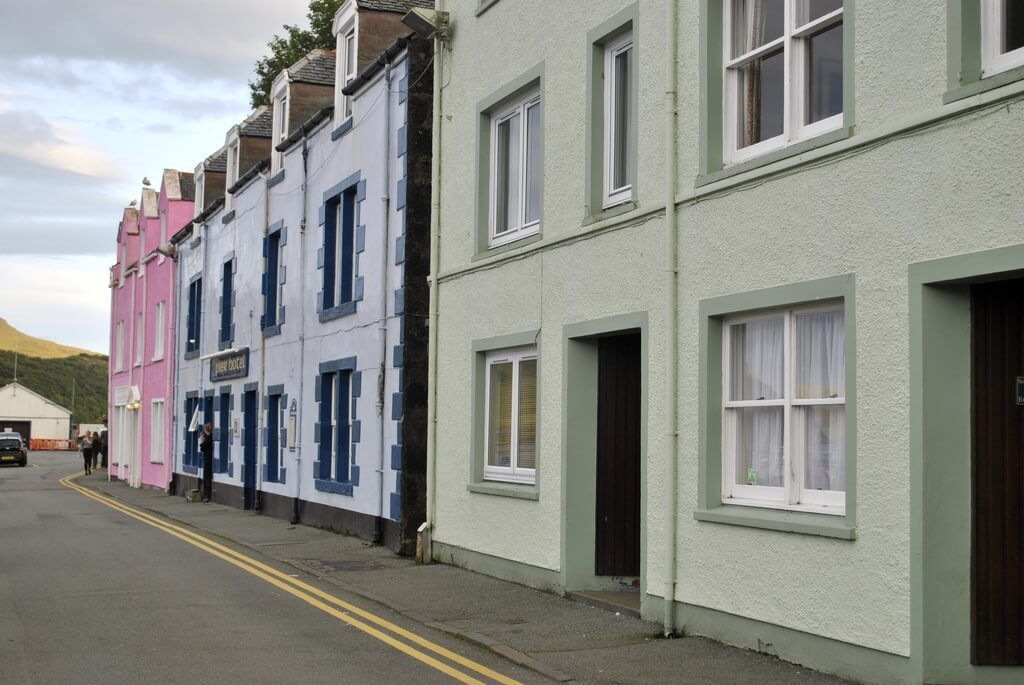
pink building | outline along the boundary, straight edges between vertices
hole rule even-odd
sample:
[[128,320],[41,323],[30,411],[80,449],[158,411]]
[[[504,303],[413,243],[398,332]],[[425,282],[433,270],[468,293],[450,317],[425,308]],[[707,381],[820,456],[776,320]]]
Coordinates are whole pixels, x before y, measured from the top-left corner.
[[133,487],[149,486],[165,490],[170,482],[174,376],[174,319],[176,265],[168,245],[168,233],[190,220],[193,215],[194,188],[192,174],[165,169],[159,194],[150,187],[143,188],[138,209],[131,207],[124,210],[117,237],[117,262],[111,271],[111,354],[109,392],[109,460],[108,477],[123,480]]

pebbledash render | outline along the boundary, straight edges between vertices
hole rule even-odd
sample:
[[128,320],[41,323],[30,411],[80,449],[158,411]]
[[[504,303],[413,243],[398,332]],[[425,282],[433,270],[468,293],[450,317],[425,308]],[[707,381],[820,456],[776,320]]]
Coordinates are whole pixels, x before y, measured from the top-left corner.
[[429,41],[411,39],[399,19],[413,3],[364,1],[343,3],[334,21],[337,50],[315,50],[283,72],[273,81],[270,106],[260,108],[227,134],[224,147],[196,169],[196,214],[174,237],[179,257],[178,364],[174,463],[176,493],[198,488],[203,466],[197,439],[204,423],[214,424],[213,500],[376,540],[402,553],[412,553],[425,509],[426,324],[430,178],[431,59]]
[[124,208],[117,235],[117,261],[110,271],[111,305],[111,325],[108,418],[108,478],[122,480],[134,487],[146,486],[166,490],[171,482],[171,438],[174,361],[173,324],[175,297],[175,262],[160,250],[168,245],[168,226],[177,226],[192,213],[193,199],[192,174],[166,168],[162,174],[159,192],[151,187],[143,187],[137,205]]
[[440,200],[437,309],[428,525],[434,558],[557,592],[623,591],[667,631],[705,635],[869,682],[1011,683],[1024,679],[1020,575],[1022,470],[1014,451],[1024,397],[1020,299],[1024,246],[1019,199],[1024,177],[1018,146],[1024,132],[1024,36],[1011,2],[896,3],[711,0],[563,3],[503,0],[438,0],[452,27],[434,77],[442,84],[435,181]]

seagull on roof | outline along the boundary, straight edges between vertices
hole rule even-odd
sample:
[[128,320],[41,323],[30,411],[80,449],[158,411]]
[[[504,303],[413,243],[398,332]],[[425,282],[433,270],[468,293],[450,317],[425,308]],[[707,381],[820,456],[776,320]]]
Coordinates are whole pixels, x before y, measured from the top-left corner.
[[142,184],[147,187],[151,185],[151,183],[147,176],[142,179]]
[[131,207],[135,207],[137,203],[137,201],[138,200],[135,199],[131,200],[128,206]]

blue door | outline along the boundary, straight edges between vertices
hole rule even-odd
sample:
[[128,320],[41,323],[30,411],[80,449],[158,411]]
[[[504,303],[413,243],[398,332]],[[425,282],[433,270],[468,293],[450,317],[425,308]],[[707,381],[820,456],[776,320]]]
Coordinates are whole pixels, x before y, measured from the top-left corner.
[[243,509],[252,509],[255,503],[256,468],[257,452],[257,391],[245,391],[243,402],[243,420],[244,426],[242,479],[244,492],[243,500]]

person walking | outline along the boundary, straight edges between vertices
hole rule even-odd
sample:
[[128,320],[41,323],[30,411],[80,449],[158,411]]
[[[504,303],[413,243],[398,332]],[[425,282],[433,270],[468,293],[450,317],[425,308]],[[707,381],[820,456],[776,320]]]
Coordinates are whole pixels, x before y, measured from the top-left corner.
[[93,459],[93,444],[89,433],[87,431],[81,438],[80,447],[81,445],[81,454],[83,458],[85,474],[87,475],[91,474]]
[[212,495],[213,463],[213,437],[212,432],[213,428],[212,423],[205,423],[203,432],[200,439],[200,444],[203,460],[203,467],[201,497],[202,502],[210,502]]
[[108,464],[108,430],[104,427],[99,434],[99,438],[101,458],[101,468],[106,469]]
[[102,447],[98,433],[92,431],[89,435],[93,446],[92,453],[92,469],[94,470],[98,468],[99,457]]

